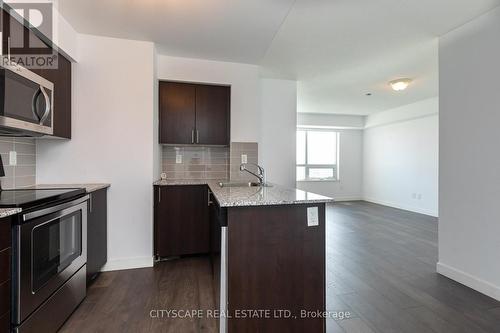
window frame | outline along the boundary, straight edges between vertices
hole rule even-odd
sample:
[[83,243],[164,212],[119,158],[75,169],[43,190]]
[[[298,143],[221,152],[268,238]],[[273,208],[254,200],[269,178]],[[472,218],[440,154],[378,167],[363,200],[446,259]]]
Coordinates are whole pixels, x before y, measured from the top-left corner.
[[[325,129],[311,128],[298,127],[296,130],[296,138],[297,136],[297,132],[301,131],[305,132],[305,164],[298,164],[296,155],[296,172],[299,167],[305,167],[305,179],[300,180],[296,179],[296,182],[340,182],[339,165],[339,155],[340,133],[338,130]],[[336,139],[336,164],[308,164],[308,132],[331,132],[335,133]],[[309,178],[309,169],[334,169],[334,178]]]

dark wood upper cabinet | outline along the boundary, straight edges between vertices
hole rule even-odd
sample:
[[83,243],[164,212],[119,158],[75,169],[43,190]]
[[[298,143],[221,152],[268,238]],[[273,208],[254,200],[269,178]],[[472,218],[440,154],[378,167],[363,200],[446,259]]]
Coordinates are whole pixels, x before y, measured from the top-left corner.
[[43,71],[40,75],[44,77],[48,80],[54,83],[54,96],[53,115],[54,119],[53,130],[53,136],[64,138],[71,139],[71,111],[72,107],[71,103],[72,77],[72,63],[61,54],[58,52],[58,65],[56,69],[48,69]]
[[155,186],[155,212],[154,225],[155,243],[154,241],[155,254],[158,258],[193,254],[210,253],[210,232],[208,198],[208,188],[204,185],[184,185],[182,186]]
[[230,127],[229,106],[230,100],[229,87],[223,86],[199,85],[196,88],[196,118],[197,144],[214,145],[228,145],[230,135],[229,131]]
[[159,113],[160,119],[160,143],[189,144],[194,143],[195,137],[195,102],[196,90],[195,85],[169,82],[160,82],[159,88],[160,104],[160,109]]
[[170,82],[160,82],[159,87],[159,116],[160,132],[159,141],[163,144],[188,144],[211,145],[229,145],[230,141],[230,87],[224,86]]

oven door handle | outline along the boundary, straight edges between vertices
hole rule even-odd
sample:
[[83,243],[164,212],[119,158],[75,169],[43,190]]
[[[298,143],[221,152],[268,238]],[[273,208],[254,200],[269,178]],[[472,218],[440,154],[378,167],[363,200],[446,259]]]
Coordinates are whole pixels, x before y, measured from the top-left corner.
[[32,112],[34,116],[36,121],[41,122],[41,117],[38,112],[38,103],[37,105],[38,99],[42,93],[42,89],[43,88],[39,87],[34,94],[32,100]]
[[32,219],[52,213],[66,209],[79,204],[88,200],[89,199],[89,195],[85,195],[85,196],[75,200],[58,205],[39,210],[29,213],[27,213],[22,216],[22,220],[25,222]]
[[43,124],[47,118],[49,116],[52,105],[51,104],[52,102],[46,91],[44,87],[41,86],[40,89],[45,99],[45,109],[44,113],[40,119],[40,125],[44,125]]

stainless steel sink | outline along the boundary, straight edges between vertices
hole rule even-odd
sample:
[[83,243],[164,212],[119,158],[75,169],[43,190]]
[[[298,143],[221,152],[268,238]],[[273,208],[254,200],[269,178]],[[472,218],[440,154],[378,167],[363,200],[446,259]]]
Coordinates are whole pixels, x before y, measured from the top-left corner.
[[257,182],[219,182],[219,186],[222,187],[269,187],[272,185],[268,184],[261,184]]

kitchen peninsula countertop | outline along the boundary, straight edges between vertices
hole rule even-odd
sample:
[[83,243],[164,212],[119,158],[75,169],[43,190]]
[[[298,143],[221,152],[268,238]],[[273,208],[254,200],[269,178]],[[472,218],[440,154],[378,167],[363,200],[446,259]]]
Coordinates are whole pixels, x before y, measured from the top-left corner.
[[[215,197],[221,207],[237,207],[260,206],[283,205],[305,204],[324,203],[333,203],[334,199],[313,193],[296,189],[284,187],[279,185],[271,184],[265,187],[220,187],[218,183],[222,180],[206,180],[202,179],[194,180],[178,180],[168,179],[154,182],[153,185],[158,186],[198,185],[208,185]],[[221,181],[227,182],[226,179]]]
[[20,213],[23,210],[20,208],[0,208],[0,218],[3,218]]

